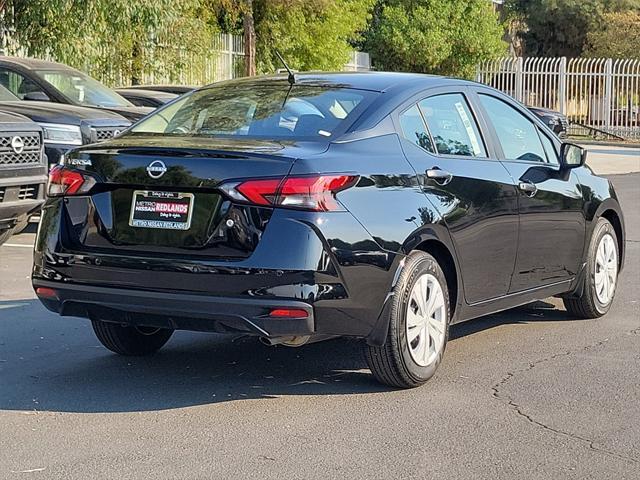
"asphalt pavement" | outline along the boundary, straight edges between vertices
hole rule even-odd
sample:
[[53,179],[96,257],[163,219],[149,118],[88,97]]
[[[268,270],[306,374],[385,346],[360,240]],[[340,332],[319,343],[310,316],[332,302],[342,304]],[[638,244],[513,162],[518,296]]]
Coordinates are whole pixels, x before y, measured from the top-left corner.
[[165,348],[153,357],[129,359],[115,356],[98,344],[87,320],[59,317],[46,311],[34,297],[29,280],[34,229],[13,238],[0,249],[0,479],[251,479],[255,478],[442,479],[639,479],[640,467],[640,173],[610,176],[619,193],[627,221],[627,259],[614,304],[608,316],[597,320],[572,320],[554,299],[454,326],[445,357],[435,377],[423,388],[400,392],[378,385],[368,371],[358,341],[340,339],[299,348],[267,347],[252,338],[177,332]]

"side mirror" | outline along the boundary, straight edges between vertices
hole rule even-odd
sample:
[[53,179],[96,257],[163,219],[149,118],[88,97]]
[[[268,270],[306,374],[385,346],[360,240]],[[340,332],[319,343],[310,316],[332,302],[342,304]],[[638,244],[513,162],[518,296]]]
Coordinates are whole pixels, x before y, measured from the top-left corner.
[[563,143],[561,149],[561,163],[564,168],[576,168],[585,165],[587,158],[587,150],[577,145],[569,143]]
[[30,92],[24,95],[23,99],[25,100],[32,101],[46,101],[44,102],[50,101],[50,100],[49,96],[45,93],[41,91],[33,91],[35,92]]

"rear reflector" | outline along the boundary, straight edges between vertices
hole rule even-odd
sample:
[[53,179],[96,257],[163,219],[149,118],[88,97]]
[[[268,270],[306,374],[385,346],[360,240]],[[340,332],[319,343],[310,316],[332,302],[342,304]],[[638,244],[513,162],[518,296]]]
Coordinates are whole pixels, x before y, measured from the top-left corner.
[[308,312],[302,309],[293,309],[282,308],[278,309],[273,309],[268,316],[278,318],[308,318]]
[[95,180],[91,177],[83,175],[81,172],[67,168],[62,165],[56,165],[49,171],[49,177],[47,195],[51,197],[60,196],[67,196],[83,194],[88,192],[95,184]]
[[57,299],[57,293],[54,289],[46,287],[37,287],[36,289],[36,293],[39,297]]
[[279,206],[317,211],[336,211],[343,210],[336,198],[337,193],[355,185],[359,177],[351,175],[320,175],[316,176],[287,177],[283,179],[264,179],[248,180],[235,185],[234,189],[250,202],[257,205],[274,206]]

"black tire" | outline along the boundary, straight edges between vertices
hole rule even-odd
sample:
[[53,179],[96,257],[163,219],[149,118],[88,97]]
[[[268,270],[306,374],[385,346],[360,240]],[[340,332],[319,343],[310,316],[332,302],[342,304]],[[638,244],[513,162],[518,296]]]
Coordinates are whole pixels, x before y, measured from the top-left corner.
[[141,356],[153,354],[166,344],[174,330],[145,327],[139,327],[124,325],[97,320],[92,320],[93,329],[100,342],[108,349],[115,353],[126,356]]
[[[400,276],[390,310],[390,320],[386,340],[384,346],[375,346],[365,345],[365,356],[370,369],[377,380],[384,384],[399,388],[412,388],[420,386],[427,382],[435,373],[444,353],[449,334],[450,314],[450,308],[449,295],[445,276],[442,269],[436,260],[430,255],[421,251],[414,251],[406,258],[404,268]],[[431,274],[439,282],[444,298],[444,342],[434,361],[427,366],[420,366],[412,357],[407,336],[406,324],[411,292],[418,279],[425,274]]]
[[0,230],[0,245],[1,245],[7,241],[12,235],[14,230],[10,229],[3,229],[5,230]]
[[13,228],[13,235],[16,235],[20,233],[26,229],[29,224],[29,216],[25,215],[24,215],[20,217],[19,217],[16,224]]
[[600,301],[596,292],[596,285],[595,278],[597,249],[602,239],[605,235],[611,235],[614,241],[613,243],[616,253],[616,259],[619,259],[618,239],[615,230],[609,221],[601,217],[596,223],[588,249],[587,262],[583,279],[583,284],[581,289],[582,293],[580,297],[567,297],[562,300],[568,313],[575,317],[585,319],[591,319],[598,318],[604,315],[609,311],[615,295],[615,289],[608,302],[604,303]]

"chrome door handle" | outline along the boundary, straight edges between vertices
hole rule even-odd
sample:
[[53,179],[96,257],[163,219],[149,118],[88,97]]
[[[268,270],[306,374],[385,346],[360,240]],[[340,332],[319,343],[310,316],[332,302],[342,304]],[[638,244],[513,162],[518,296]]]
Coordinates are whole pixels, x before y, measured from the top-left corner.
[[450,173],[437,167],[433,167],[433,168],[426,170],[426,175],[429,179],[433,180],[440,185],[445,185],[449,183],[453,179],[453,175]]
[[519,189],[527,195],[527,196],[532,197],[536,194],[538,189],[536,185],[533,183],[529,181],[522,181],[520,182],[519,183]]

